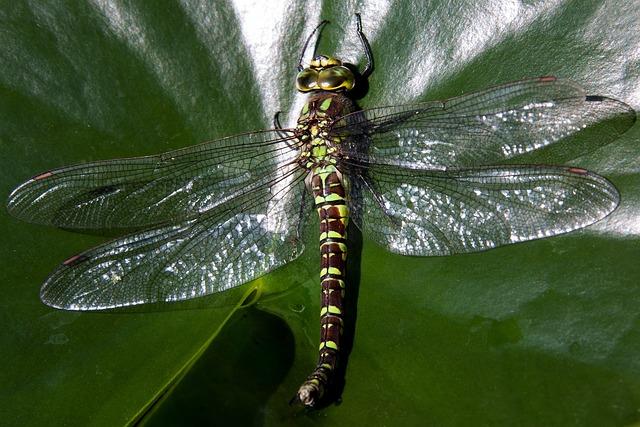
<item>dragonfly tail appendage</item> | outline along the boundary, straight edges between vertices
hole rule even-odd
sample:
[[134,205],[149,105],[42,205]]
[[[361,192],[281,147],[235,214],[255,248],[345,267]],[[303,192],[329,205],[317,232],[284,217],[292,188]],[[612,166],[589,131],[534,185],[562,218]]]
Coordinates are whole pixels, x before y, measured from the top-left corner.
[[345,190],[335,167],[329,166],[314,171],[312,184],[315,201],[320,220],[321,284],[321,328],[318,364],[313,372],[303,383],[294,399],[307,407],[314,407],[323,397],[332,380],[339,359],[344,319],[343,303],[345,291],[345,271],[347,251],[346,240],[346,229],[348,221],[348,210],[345,197]]

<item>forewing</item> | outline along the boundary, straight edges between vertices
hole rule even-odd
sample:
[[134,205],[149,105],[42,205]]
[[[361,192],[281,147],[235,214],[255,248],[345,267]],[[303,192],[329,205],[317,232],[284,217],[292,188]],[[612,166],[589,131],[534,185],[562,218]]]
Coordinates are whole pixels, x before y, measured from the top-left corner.
[[[352,162],[367,164],[383,164],[422,170],[472,167],[482,165],[530,163],[558,163],[595,149],[613,140],[633,125],[636,116],[633,109],[620,101],[598,96],[587,96],[582,88],[571,82],[550,77],[545,77],[511,83],[447,100],[408,105],[375,108],[350,114],[335,122],[333,133],[353,136],[345,141],[342,153]],[[577,141],[566,138],[597,123],[600,123]]]
[[561,234],[592,224],[610,213],[618,204],[619,196],[614,186],[602,177],[579,168],[523,165],[517,166],[489,167],[463,170],[419,172],[384,166],[374,166],[368,172],[368,177],[355,175],[353,184],[352,209],[354,220],[363,233],[393,252],[406,255],[432,256],[480,251],[502,245]]
[[296,155],[280,136],[284,131],[260,131],[217,140],[158,155],[96,162],[55,169],[37,176],[15,189],[9,198],[8,209],[11,214],[25,221],[73,229],[98,230],[139,229],[194,218],[214,208],[247,190],[265,184],[278,164],[289,161]]
[[48,278],[41,290],[41,300],[52,307],[74,310],[98,310],[147,303],[158,303],[184,300],[219,292],[252,280],[296,258],[303,249],[304,237],[300,235],[312,206],[305,190],[303,173],[294,165],[284,165],[271,174],[272,185],[256,188],[243,192],[239,197],[223,202],[199,216],[177,223],[129,235],[85,252],[66,261]]

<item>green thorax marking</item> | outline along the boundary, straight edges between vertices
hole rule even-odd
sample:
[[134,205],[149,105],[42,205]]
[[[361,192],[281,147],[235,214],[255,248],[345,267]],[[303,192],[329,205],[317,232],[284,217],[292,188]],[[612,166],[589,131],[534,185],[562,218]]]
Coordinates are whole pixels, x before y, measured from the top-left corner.
[[331,104],[332,100],[331,98],[326,98],[321,104],[319,108],[323,111],[327,111],[329,108]]

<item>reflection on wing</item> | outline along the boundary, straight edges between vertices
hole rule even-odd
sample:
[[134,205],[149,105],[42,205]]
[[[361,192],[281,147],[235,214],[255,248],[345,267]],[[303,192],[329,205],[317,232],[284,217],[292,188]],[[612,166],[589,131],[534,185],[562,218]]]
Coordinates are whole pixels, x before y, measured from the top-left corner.
[[374,166],[368,172],[368,178],[361,177],[355,180],[353,204],[354,220],[363,233],[393,252],[408,255],[432,256],[479,251],[511,243],[546,237],[568,232],[594,223],[615,209],[620,198],[614,186],[605,179],[582,169],[565,167],[523,165],[442,171],[409,171],[387,166]]
[[304,174],[293,165],[286,165],[279,168],[271,186],[260,187],[244,192],[237,198],[223,202],[196,218],[130,235],[102,245],[66,261],[47,279],[41,291],[41,298],[46,304],[59,308],[74,310],[96,310],[140,304],[185,300],[225,290],[252,280],[296,258],[303,251],[305,237],[299,235],[311,209],[301,210],[301,206],[312,207],[302,199],[308,197],[304,185]]
[[[336,134],[365,135],[372,141],[368,149],[359,145],[356,137],[342,150],[353,161],[367,163],[392,165],[414,169],[442,169],[450,167],[461,168],[492,164],[539,163],[556,163],[565,161],[578,153],[583,154],[610,142],[634,124],[636,114],[627,104],[606,97],[587,96],[582,88],[571,82],[550,77],[545,77],[512,83],[446,100],[409,105],[374,108],[354,113],[338,120],[332,129]],[[574,144],[565,138],[604,120],[597,131]]]
[[260,131],[217,140],[154,156],[102,161],[56,169],[37,176],[17,188],[9,197],[8,208],[11,214],[26,221],[74,229],[137,229],[189,219],[215,208],[244,191],[268,184],[278,166],[291,161],[297,153],[286,146],[286,140],[279,137],[284,131]]

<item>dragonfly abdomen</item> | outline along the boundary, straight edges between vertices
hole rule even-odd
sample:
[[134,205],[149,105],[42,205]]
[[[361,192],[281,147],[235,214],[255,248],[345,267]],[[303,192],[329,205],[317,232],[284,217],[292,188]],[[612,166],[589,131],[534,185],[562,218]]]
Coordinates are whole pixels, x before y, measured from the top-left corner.
[[313,406],[322,398],[338,362],[343,328],[343,302],[345,291],[345,270],[347,253],[346,238],[346,230],[349,214],[346,199],[346,192],[339,172],[333,164],[313,169],[311,182],[316,207],[320,219],[321,285],[321,322],[319,358],[316,368],[299,389],[297,397],[305,406]]

